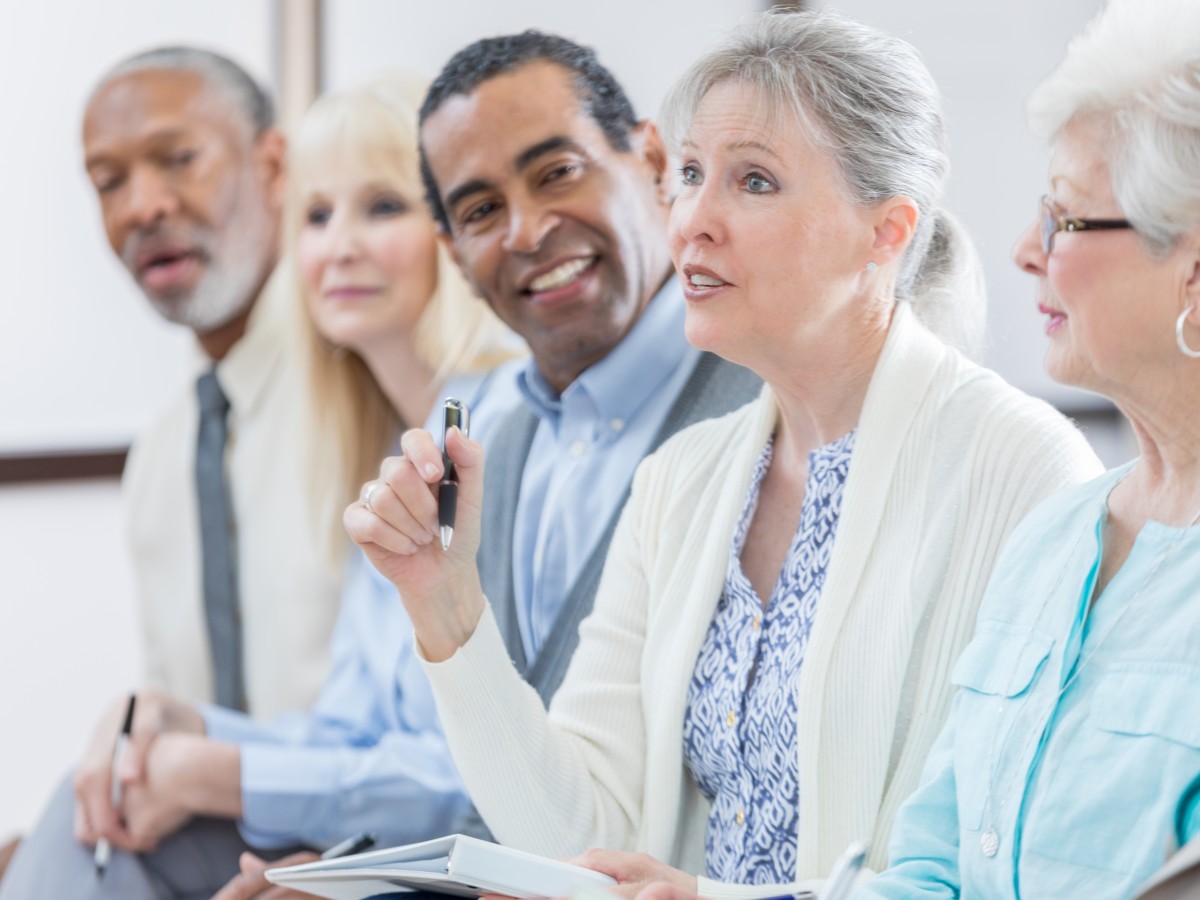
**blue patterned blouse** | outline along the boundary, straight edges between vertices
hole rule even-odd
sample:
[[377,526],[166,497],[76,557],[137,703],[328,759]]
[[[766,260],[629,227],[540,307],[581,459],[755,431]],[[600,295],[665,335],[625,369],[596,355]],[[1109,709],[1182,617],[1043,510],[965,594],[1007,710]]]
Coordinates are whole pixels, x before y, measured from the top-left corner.
[[795,689],[832,549],[855,436],[855,431],[811,452],[801,520],[766,609],[741,569],[740,556],[757,505],[761,483],[773,457],[773,437],[765,446],[755,468],[742,513],[734,533],[724,590],[692,676],[683,733],[685,762],[701,790],[713,802],[706,833],[707,876],[726,882],[750,884],[780,883],[792,880],[795,873],[799,799],[797,771],[797,710]]

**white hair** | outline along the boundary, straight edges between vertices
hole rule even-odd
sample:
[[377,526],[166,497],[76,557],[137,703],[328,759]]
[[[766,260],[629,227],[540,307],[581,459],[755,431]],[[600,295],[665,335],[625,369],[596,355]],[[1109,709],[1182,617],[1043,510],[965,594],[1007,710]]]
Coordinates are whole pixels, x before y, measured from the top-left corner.
[[949,169],[940,94],[917,51],[906,42],[829,11],[811,12],[777,9],[734,31],[724,44],[697,61],[676,84],[665,103],[661,118],[665,140],[676,152],[704,96],[715,85],[729,80],[755,88],[768,115],[792,114],[805,126],[813,140],[837,161],[850,200],[866,207],[895,196],[908,196],[919,208],[918,226],[899,267],[896,296],[912,301],[917,317],[944,340],[974,357],[981,352],[985,325],[985,294],[979,261],[970,242],[952,217],[938,206]]
[[1151,251],[1166,254],[1182,235],[1200,226],[1200,3],[1195,0],[1112,0],[1072,42],[1062,63],[1032,94],[1027,108],[1030,127],[1040,136],[1053,142],[1072,120],[1094,118],[1106,128],[1109,139],[1094,149],[1108,164],[1113,193],[1119,206]]
[[150,70],[161,70],[189,72],[201,78],[207,89],[223,103],[249,131],[249,138],[256,137],[274,124],[274,107],[269,94],[240,66],[227,57],[210,50],[184,46],[169,46],[156,48],[138,53],[119,62],[102,77],[92,91],[92,99],[104,87],[115,79],[133,73]]

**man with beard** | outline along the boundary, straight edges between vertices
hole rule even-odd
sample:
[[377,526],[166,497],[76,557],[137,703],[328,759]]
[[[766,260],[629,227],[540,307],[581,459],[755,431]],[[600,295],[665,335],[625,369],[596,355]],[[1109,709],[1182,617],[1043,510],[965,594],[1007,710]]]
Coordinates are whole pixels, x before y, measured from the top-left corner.
[[211,701],[265,718],[310,704],[328,668],[328,637],[337,609],[337,579],[332,563],[324,562],[302,484],[302,457],[291,436],[303,407],[302,384],[285,345],[287,306],[296,299],[273,271],[277,262],[284,183],[285,140],[274,126],[271,100],[243,69],[218,54],[187,48],[162,48],[129,58],[105,74],[87,102],[83,125],[84,166],[96,190],[108,242],[150,303],[165,319],[192,329],[198,341],[196,380],[134,444],[123,483],[147,665],[146,685],[194,702]]

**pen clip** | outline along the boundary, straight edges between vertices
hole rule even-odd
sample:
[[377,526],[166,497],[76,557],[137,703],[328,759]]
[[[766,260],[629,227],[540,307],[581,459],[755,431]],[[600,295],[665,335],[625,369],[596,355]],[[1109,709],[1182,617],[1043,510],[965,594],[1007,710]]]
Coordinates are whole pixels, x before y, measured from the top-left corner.
[[453,464],[446,452],[446,438],[449,431],[452,427],[458,427],[465,437],[469,437],[470,414],[469,409],[465,403],[457,399],[448,397],[444,401],[443,410],[442,448],[444,472],[443,480],[454,480],[454,469]]

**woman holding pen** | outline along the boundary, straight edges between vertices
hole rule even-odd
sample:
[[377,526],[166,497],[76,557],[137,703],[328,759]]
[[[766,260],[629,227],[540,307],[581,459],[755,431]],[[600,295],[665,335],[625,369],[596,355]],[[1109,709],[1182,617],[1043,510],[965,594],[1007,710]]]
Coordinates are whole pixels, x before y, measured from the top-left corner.
[[512,668],[480,587],[473,559],[480,540],[482,449],[452,433],[448,448],[460,482],[454,545],[445,553],[435,541],[441,456],[431,435],[409,431],[367,508],[355,503],[344,515],[348,531],[399,590],[411,618],[455,760],[476,805],[499,841],[552,856],[571,856],[595,845],[644,853],[584,857],[628,886],[663,878],[704,894],[774,895],[825,875],[850,841],[870,838],[872,867],[882,866],[889,826],[949,708],[948,667],[969,637],[977,604],[1004,537],[1036,502],[1099,471],[1095,458],[1069,422],[965,358],[981,341],[983,298],[971,246],[938,203],[947,166],[939,101],[927,71],[909,45],[830,13],[768,13],[691,67],[669,98],[662,126],[681,168],[670,233],[674,261],[686,287],[688,340],[754,370],[768,385],[759,399],[733,414],[687,429],[642,465],[609,554],[599,595],[564,683],[548,711]]

